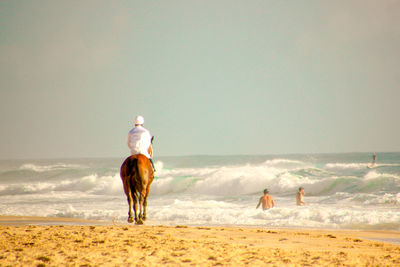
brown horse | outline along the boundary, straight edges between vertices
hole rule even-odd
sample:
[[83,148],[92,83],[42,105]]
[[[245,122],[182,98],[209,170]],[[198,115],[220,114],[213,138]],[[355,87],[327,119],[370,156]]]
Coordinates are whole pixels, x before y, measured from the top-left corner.
[[[135,224],[143,224],[143,220],[146,220],[146,214],[147,198],[149,194],[150,190],[150,186],[154,178],[154,172],[150,160],[145,156],[141,154],[133,155],[127,158],[123,163],[120,170],[120,175],[123,183],[125,194],[126,194],[129,206],[128,220],[129,224],[133,222],[132,211],[132,205],[135,213]],[[137,203],[139,199],[139,215],[136,214],[137,210]]]

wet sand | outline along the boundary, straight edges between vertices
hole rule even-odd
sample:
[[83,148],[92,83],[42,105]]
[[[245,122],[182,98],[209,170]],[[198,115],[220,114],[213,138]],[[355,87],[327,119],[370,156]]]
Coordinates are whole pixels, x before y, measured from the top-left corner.
[[0,216],[0,226],[3,225],[11,226],[12,225],[106,225],[111,224],[108,222],[99,221],[93,220],[88,220],[75,218],[53,217],[26,216]]
[[[329,266],[333,265],[358,266],[400,266],[400,245],[394,243],[400,240],[400,231],[359,231],[337,230],[281,229],[234,227],[202,227],[147,225],[143,226],[109,223],[62,218],[20,217],[0,216],[0,266],[178,266],[245,266]],[[375,241],[383,240],[388,242]]]

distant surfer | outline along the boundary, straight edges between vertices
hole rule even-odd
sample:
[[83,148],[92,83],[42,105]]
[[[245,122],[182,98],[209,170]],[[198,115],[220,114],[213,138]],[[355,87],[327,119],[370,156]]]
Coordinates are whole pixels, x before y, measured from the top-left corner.
[[375,151],[372,156],[371,164],[370,168],[371,166],[371,168],[375,166],[377,155],[376,157]]
[[127,139],[127,144],[131,151],[131,155],[142,154],[146,156],[150,161],[152,165],[154,172],[155,170],[153,160],[152,161],[153,151],[152,142],[154,137],[152,137],[150,133],[147,129],[143,127],[144,122],[144,118],[141,116],[136,116],[134,120],[135,127],[129,131]]
[[305,195],[304,189],[303,187],[299,187],[299,189],[296,195],[296,204],[299,206],[304,206],[306,204],[304,200],[304,193]]
[[274,207],[274,201],[273,197],[269,195],[269,193],[268,189],[265,189],[264,192],[264,196],[261,197],[257,206],[256,209],[262,204],[262,209],[265,210],[269,209],[270,208]]

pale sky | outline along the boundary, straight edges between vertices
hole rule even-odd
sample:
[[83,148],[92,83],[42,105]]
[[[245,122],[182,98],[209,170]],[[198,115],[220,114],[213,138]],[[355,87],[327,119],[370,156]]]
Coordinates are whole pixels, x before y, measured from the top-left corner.
[[400,151],[400,1],[361,0],[329,1],[237,1],[231,0],[191,1],[0,1],[0,97],[1,125],[0,158],[126,157],[129,152],[126,143],[126,135],[133,126],[133,118],[139,114],[145,117],[145,125],[155,137],[155,156],[206,154],[215,155],[360,152]]

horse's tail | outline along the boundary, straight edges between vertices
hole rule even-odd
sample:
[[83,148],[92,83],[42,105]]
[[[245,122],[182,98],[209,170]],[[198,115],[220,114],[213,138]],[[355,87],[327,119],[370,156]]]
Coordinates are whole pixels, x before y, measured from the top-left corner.
[[127,165],[129,172],[129,185],[131,190],[132,196],[133,197],[135,197],[137,189],[136,190],[135,183],[135,175],[139,175],[138,164],[138,160],[135,156],[134,158],[130,158],[132,159],[128,161],[128,167]]

